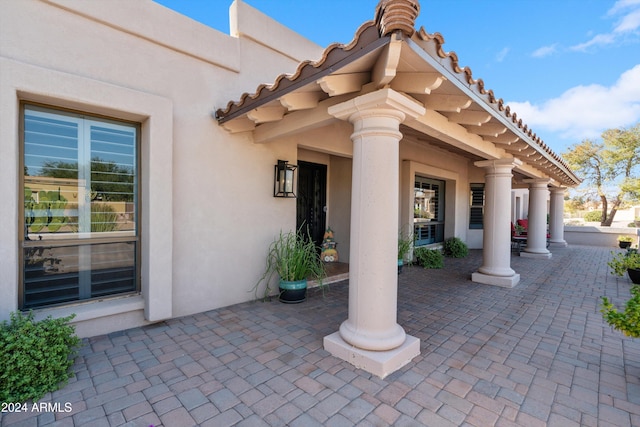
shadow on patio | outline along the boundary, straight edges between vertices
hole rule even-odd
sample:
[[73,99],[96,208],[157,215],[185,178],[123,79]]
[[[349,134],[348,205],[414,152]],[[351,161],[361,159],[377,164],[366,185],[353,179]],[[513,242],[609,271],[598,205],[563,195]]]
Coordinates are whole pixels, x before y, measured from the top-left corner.
[[347,315],[347,281],[333,284],[324,299],[316,288],[304,304],[288,305],[274,301],[247,303],[90,339],[73,366],[77,376],[64,388],[44,398],[53,402],[72,403],[72,413],[2,414],[2,425],[182,426],[269,425],[310,426],[314,425],[563,426],[640,426],[640,343],[608,328],[598,310],[599,296],[608,295],[618,304],[629,296],[630,280],[609,275],[607,264],[611,249],[581,246],[553,249],[552,260],[535,260],[512,256],[512,268],[521,274],[521,282],[513,290],[471,283],[470,276],[481,264],[481,251],[474,251],[465,259],[445,259],[445,270],[427,270],[417,267],[405,268],[399,279],[398,323],[421,341],[421,354],[399,371],[382,380],[333,357],[322,349],[322,337],[334,332]]

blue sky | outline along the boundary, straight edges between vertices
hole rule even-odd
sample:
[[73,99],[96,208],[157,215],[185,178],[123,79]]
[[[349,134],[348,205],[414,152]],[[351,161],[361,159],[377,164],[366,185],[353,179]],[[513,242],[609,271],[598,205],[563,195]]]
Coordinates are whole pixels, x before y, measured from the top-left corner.
[[[640,121],[640,0],[420,0],[421,9],[417,24],[429,33],[440,32],[445,38],[444,50],[457,52],[461,66],[470,66],[474,78],[483,78],[486,89],[492,89],[496,97],[504,99],[525,123],[558,153],[562,153],[572,144],[581,142],[584,138],[598,139],[603,131],[610,128],[628,127]],[[348,43],[362,23],[373,18],[378,0],[242,0],[318,44],[325,47],[334,42]],[[224,33],[229,34],[228,9],[232,0],[155,0],[162,4]]]

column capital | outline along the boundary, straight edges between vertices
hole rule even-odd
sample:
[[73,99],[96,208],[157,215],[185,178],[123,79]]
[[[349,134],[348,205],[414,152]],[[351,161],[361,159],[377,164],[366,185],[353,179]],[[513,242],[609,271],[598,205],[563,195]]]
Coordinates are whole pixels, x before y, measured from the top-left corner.
[[552,181],[548,178],[533,178],[531,179],[524,179],[523,182],[529,184],[530,189],[531,188],[547,188],[548,184]]
[[418,102],[390,88],[386,88],[377,91],[358,96],[342,103],[332,106],[328,108],[328,113],[338,119],[352,121],[357,120],[362,114],[357,113],[374,112],[377,110],[382,114],[389,110],[395,110],[402,113],[401,122],[408,116],[414,118],[424,115],[427,109]]
[[564,195],[567,189],[566,187],[552,187],[549,189],[551,193],[552,194],[559,194]]
[[512,169],[522,165],[522,161],[518,159],[514,158],[502,158],[504,159],[486,160],[474,162],[474,165],[481,168],[490,169],[503,169],[507,168]]

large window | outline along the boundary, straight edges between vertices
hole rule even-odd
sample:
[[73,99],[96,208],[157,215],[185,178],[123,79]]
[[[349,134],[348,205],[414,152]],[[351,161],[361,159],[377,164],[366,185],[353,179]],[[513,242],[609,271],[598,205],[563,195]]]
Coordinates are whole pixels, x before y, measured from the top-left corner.
[[415,245],[418,246],[442,242],[444,241],[444,215],[445,209],[444,205],[445,185],[444,181],[437,180],[416,176],[414,188],[414,229]]
[[23,208],[23,225],[20,231],[23,268],[20,293],[20,309],[27,309],[139,291],[138,158],[138,126],[132,124],[34,106],[24,105],[23,112],[22,156],[24,175],[22,180]]

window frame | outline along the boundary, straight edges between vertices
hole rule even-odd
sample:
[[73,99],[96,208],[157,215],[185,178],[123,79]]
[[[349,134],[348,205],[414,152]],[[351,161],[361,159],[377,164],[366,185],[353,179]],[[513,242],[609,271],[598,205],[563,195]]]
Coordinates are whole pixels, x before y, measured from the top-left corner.
[[[469,229],[480,230],[484,228],[484,212],[486,200],[486,187],[485,183],[470,183],[469,186],[470,191],[469,196]],[[482,197],[482,204],[474,203],[475,199],[475,193],[481,193]],[[480,222],[473,221],[474,217],[477,217],[477,214],[474,215],[474,209],[480,209]]]
[[[441,244],[445,239],[444,237],[446,221],[446,180],[435,178],[416,173],[413,178],[413,193],[412,204],[414,211],[413,219],[414,247],[426,246],[434,244]],[[420,220],[415,217],[415,206],[416,202],[415,195],[416,183],[429,185],[429,189],[434,185],[439,186],[438,190],[437,207],[438,216],[427,220]],[[426,227],[430,230],[425,234],[434,236],[430,239],[422,239],[417,238],[423,233],[417,229]]]
[[[25,249],[45,246],[58,248],[74,246],[101,245],[113,243],[134,243],[134,270],[135,290],[87,298],[80,298],[70,301],[36,306],[32,309],[44,309],[103,300],[141,293],[142,285],[141,271],[142,267],[142,226],[141,221],[143,217],[141,162],[142,156],[142,126],[139,122],[92,113],[83,111],[30,101],[22,101],[19,105],[19,138],[18,145],[19,165],[18,194],[19,198],[18,209],[18,266],[19,270],[18,287],[18,310],[25,310]],[[57,239],[35,240],[26,240],[25,221],[25,137],[26,130],[25,121],[25,111],[30,108],[50,114],[77,118],[82,120],[95,121],[115,125],[135,128],[135,168],[133,193],[135,206],[133,216],[134,228],[132,232],[82,232],[70,233],[63,238]]]

